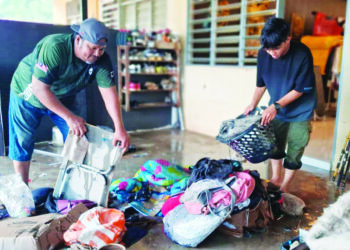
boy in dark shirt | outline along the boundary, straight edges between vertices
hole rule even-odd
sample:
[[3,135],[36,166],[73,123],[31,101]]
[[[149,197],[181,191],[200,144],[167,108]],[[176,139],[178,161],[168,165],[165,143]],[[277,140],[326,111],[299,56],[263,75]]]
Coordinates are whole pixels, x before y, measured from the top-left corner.
[[[262,113],[262,126],[272,122],[275,130],[277,149],[270,157],[272,166],[272,175],[271,182],[280,187],[281,191],[287,192],[290,184],[297,170],[302,166],[301,159],[310,137],[311,127],[310,121],[317,103],[316,89],[312,55],[308,47],[301,43],[291,41],[290,32],[290,26],[282,19],[273,17],[267,21],[261,33],[260,40],[262,47],[258,53],[257,78],[256,88],[251,102],[244,112],[246,115],[256,107],[267,89],[270,96],[269,106]],[[287,153],[285,153],[285,149],[288,144]],[[285,169],[283,177],[283,166]]]

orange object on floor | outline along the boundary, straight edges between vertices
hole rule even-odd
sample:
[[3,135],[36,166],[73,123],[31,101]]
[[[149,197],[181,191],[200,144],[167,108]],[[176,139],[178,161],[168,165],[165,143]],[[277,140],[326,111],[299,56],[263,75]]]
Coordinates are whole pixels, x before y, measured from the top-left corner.
[[101,248],[107,244],[114,243],[119,243],[122,239],[123,236],[126,231],[124,213],[116,209],[100,207],[96,207],[87,211],[80,216],[78,221],[70,226],[70,227],[64,234],[64,239],[67,245],[71,245],[76,243],[97,248]]

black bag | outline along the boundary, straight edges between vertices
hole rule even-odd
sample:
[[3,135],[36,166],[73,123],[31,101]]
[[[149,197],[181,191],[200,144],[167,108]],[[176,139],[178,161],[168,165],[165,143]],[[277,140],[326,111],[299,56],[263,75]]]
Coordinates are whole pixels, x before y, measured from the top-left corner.
[[269,182],[267,186],[267,189],[268,197],[271,207],[274,219],[275,221],[283,215],[281,208],[283,201],[282,193],[277,186],[276,186]]
[[202,158],[192,167],[190,169],[191,175],[188,181],[188,186],[197,181],[205,179],[216,179],[223,180],[227,178],[231,174],[234,172],[243,170],[240,162],[238,161],[225,159],[217,160],[212,160],[209,158]]

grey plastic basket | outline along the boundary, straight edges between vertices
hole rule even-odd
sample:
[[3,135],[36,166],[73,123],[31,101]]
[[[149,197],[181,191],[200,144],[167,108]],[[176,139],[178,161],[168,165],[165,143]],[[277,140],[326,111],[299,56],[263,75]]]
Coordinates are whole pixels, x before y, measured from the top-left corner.
[[[251,163],[259,163],[268,159],[270,155],[275,149],[276,145],[276,141],[274,132],[272,124],[270,123],[266,126],[261,125],[261,119],[259,119],[238,135],[228,140],[222,140],[218,135],[217,140],[226,144],[227,144]],[[265,108],[257,108],[248,115],[261,115],[261,111]],[[246,115],[241,115],[237,117],[232,121],[244,118]],[[223,124],[220,130],[220,134],[225,129]]]

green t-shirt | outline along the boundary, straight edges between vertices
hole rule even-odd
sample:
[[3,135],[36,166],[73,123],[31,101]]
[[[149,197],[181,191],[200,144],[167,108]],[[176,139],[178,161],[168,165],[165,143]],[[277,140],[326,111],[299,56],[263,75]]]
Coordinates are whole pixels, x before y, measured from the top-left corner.
[[45,108],[33,94],[31,84],[32,76],[49,85],[52,92],[60,99],[66,97],[75,95],[96,79],[98,86],[103,87],[110,87],[115,85],[114,80],[114,76],[112,64],[109,55],[105,53],[93,64],[86,63],[78,58],[74,54],[74,38],[73,34],[53,34],[45,37],[37,44],[32,53],[23,58],[17,68],[12,79],[11,86],[11,91],[19,97],[24,99],[37,108]]

